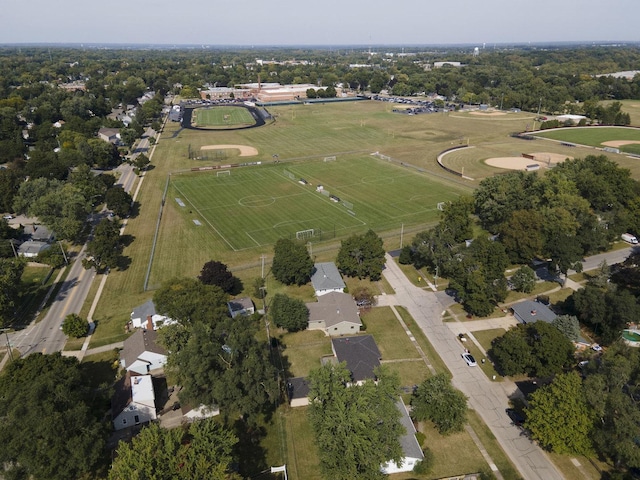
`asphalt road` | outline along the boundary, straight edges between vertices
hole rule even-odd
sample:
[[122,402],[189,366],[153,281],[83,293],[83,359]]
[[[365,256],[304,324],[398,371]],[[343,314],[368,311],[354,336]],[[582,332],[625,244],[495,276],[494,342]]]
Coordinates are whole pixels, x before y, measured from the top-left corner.
[[517,388],[512,382],[492,382],[480,368],[468,367],[461,357],[463,346],[452,332],[442,321],[442,312],[448,300],[443,292],[429,292],[414,286],[405,276],[391,257],[387,256],[386,267],[383,274],[395,291],[396,303],[407,308],[453,375],[452,383],[469,398],[469,405],[481,416],[522,476],[528,480],[559,480],[564,478],[557,470],[546,454],[517,427],[513,425],[504,411],[509,405],[509,398],[518,395]]

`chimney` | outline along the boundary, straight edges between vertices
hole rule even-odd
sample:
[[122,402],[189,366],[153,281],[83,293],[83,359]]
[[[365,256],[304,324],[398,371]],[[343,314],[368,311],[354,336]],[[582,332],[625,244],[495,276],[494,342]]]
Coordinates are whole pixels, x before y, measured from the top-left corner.
[[147,327],[145,327],[149,330],[153,330],[153,325],[152,316],[147,316]]

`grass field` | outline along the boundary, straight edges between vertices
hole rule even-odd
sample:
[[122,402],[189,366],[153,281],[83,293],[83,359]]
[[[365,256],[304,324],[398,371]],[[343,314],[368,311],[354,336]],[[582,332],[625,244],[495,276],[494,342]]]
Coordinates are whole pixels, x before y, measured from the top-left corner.
[[247,109],[239,106],[216,106],[214,107],[197,108],[193,110],[193,115],[192,119],[195,126],[200,127],[225,128],[251,125],[255,124],[255,121]]
[[636,141],[640,141],[640,129],[617,127],[580,127],[578,128],[562,128],[536,133],[536,136],[567,142],[596,147],[601,147],[607,141],[623,140]]
[[[216,172],[202,172],[173,176],[171,186],[172,197],[178,198],[186,205],[183,214],[206,225],[233,251],[270,245],[280,238],[296,238],[296,231],[315,230],[309,240],[320,241],[362,232],[366,229],[382,231],[406,225],[435,223],[439,219],[438,203],[454,200],[462,191],[459,187],[414,172],[371,156],[358,156],[329,162],[317,161],[286,165],[276,164],[235,169],[228,175],[218,176]],[[316,191],[316,185],[323,185],[325,195]],[[334,201],[328,196],[329,192],[342,201]],[[300,177],[311,183],[306,185],[299,183]],[[287,176],[286,171],[295,178]]]

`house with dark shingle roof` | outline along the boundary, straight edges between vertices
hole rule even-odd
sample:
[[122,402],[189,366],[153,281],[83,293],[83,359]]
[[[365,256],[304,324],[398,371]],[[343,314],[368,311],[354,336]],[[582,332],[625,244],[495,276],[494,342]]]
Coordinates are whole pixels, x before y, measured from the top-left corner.
[[347,294],[336,292],[332,292],[318,297],[318,301],[305,304],[309,311],[308,330],[323,330],[326,335],[331,336],[350,335],[358,333],[362,325],[357,306],[351,296]]
[[248,297],[244,297],[230,300],[227,304],[231,317],[235,318],[239,315],[249,316],[255,313],[255,307],[253,301]]
[[308,396],[310,391],[310,385],[308,379],[304,377],[294,377],[287,380],[287,392],[290,402],[291,407],[307,406],[309,404],[309,400]]
[[354,383],[359,384],[369,379],[375,379],[374,369],[380,365],[381,354],[372,335],[357,336],[332,339],[332,350],[338,362],[345,362],[347,369],[351,372]]
[[321,296],[333,292],[344,293],[345,284],[334,262],[325,262],[323,263],[316,263],[314,266],[311,277],[311,282],[315,291],[316,296],[320,297]]
[[138,329],[130,337],[125,340],[122,352],[120,357],[122,367],[129,372],[144,375],[159,369],[163,368],[167,360],[167,352],[163,347],[157,344],[157,331],[146,329]]

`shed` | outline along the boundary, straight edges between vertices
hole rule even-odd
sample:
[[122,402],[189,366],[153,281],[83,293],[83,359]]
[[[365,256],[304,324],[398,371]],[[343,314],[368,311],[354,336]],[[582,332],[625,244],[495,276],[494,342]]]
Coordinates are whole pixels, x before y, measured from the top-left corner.
[[255,307],[253,301],[248,297],[243,297],[241,298],[235,299],[228,302],[227,303],[230,314],[232,318],[236,318],[238,315],[242,315],[246,316],[251,315],[255,313]]
[[304,377],[294,377],[287,380],[287,392],[290,402],[290,406],[293,407],[307,406],[309,404],[309,400],[308,396],[310,391],[310,386],[308,380]]

